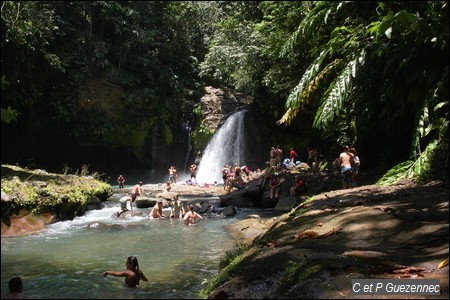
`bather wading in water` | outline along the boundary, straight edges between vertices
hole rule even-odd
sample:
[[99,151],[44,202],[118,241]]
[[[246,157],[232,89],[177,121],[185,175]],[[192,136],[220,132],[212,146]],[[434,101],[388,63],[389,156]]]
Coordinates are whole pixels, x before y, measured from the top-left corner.
[[188,210],[188,212],[184,215],[183,220],[184,221],[186,225],[192,225],[196,223],[198,221],[203,219],[203,217],[196,212],[195,213],[193,205],[189,205]]
[[143,270],[140,270],[137,258],[134,256],[129,256],[126,262],[126,266],[127,270],[125,271],[106,271],[101,274],[105,277],[108,275],[112,275],[118,277],[125,277],[125,282],[127,286],[131,288],[140,286],[139,285],[139,283],[141,279],[144,281],[148,281],[148,280],[142,271]]

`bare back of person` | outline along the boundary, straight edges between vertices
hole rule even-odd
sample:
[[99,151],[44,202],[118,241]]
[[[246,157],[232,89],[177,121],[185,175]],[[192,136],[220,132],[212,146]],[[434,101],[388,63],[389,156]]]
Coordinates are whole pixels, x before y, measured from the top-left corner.
[[351,161],[352,155],[345,151],[340,154],[340,166],[342,167],[346,167],[351,168]]

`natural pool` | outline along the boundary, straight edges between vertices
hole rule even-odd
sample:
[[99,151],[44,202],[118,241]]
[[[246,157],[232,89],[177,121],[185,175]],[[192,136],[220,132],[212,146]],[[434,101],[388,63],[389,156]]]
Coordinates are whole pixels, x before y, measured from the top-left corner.
[[[149,220],[145,217],[133,217],[123,220],[111,217],[119,208],[118,202],[108,204],[101,210],[89,211],[86,215],[70,221],[61,222],[48,226],[48,230],[39,234],[23,237],[1,238],[1,294],[8,292],[8,280],[15,276],[20,276],[24,284],[23,295],[35,298],[57,299],[66,298],[155,298],[198,298],[198,293],[202,287],[202,282],[217,273],[219,262],[227,250],[232,249],[236,242],[225,229],[226,225],[237,221],[245,216],[246,212],[239,211],[235,217],[224,218],[214,215],[204,216],[204,220],[193,226],[186,226],[181,220]],[[106,270],[120,271],[125,269],[126,258],[132,255],[137,257],[141,268],[149,281],[142,281],[138,289],[125,288],[124,277],[104,276],[100,275]],[[87,227],[93,223],[99,223],[98,227]],[[147,214],[150,209],[142,209]]]

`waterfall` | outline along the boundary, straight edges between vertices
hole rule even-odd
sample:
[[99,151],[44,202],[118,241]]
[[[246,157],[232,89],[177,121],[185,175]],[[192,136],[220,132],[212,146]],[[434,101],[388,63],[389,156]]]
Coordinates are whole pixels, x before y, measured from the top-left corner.
[[218,184],[223,183],[221,172],[221,170],[224,164],[228,165],[232,164],[234,169],[234,164],[237,163],[241,166],[244,162],[244,115],[247,110],[241,110],[231,115],[215,134],[207,146],[201,159],[198,167],[197,176],[197,181],[199,184],[206,183],[214,183],[216,180]]

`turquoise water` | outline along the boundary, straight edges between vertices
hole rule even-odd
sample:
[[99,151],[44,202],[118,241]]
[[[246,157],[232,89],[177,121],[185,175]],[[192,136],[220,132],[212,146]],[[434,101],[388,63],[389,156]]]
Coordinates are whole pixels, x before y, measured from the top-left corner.
[[[237,221],[244,216],[240,211],[236,217],[224,218],[213,215],[204,215],[204,219],[194,226],[186,226],[181,220],[149,220],[145,217],[134,217],[124,220],[111,217],[119,208],[120,203],[116,202],[100,210],[90,211],[84,216],[75,219],[50,225],[45,232],[24,237],[8,238],[1,238],[1,294],[8,292],[8,280],[15,276],[20,276],[24,284],[24,295],[34,298],[60,299],[79,298],[156,298],[198,298],[198,293],[202,287],[202,282],[213,275],[217,274],[219,262],[227,250],[232,249],[236,242],[225,229],[226,225]],[[126,258],[132,254],[138,258],[141,269],[150,281],[142,281],[137,290],[125,287],[124,278],[109,275],[105,278],[101,275],[104,270],[124,271]],[[150,209],[140,209],[147,215]],[[98,227],[87,227],[94,223],[98,223]],[[169,211],[165,209],[164,213],[168,215]]]

